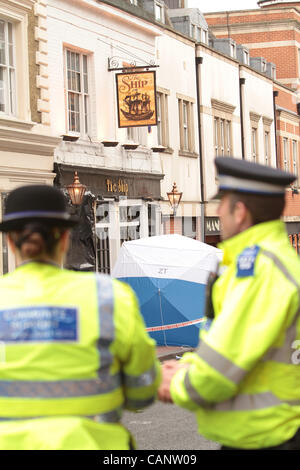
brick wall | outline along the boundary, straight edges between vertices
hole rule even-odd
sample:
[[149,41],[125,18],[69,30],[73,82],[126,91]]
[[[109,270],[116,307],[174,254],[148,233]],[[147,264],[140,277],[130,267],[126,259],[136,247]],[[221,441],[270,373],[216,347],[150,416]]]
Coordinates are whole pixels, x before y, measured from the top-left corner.
[[[285,9],[283,8],[279,9],[275,7],[267,10],[259,10],[254,13],[246,10],[240,14],[235,12],[226,14],[205,14],[206,20],[213,32],[218,37],[228,37],[228,35],[239,44],[246,44],[250,51],[251,57],[264,57],[268,61],[276,64],[277,79],[292,78],[296,78],[299,76],[298,61],[298,46],[290,44],[278,47],[278,42],[285,41],[295,41],[300,42],[300,34],[298,30],[298,26],[295,21],[300,22],[300,12],[290,8]],[[264,44],[264,47],[255,47],[255,43]],[[266,43],[270,43],[270,48],[265,47]],[[250,23],[254,24],[251,32]],[[273,41],[277,43],[272,47]],[[225,26],[219,30],[220,26]]]
[[291,190],[286,191],[286,206],[284,212],[284,216],[300,216],[300,191],[299,194],[293,194]]

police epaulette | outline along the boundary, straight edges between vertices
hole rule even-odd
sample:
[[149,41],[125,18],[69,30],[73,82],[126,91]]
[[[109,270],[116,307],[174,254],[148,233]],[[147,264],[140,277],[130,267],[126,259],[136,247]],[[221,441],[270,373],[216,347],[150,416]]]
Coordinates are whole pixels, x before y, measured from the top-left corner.
[[260,247],[256,245],[253,245],[253,246],[245,248],[241,254],[239,256],[237,262],[237,277],[245,277],[254,276],[254,271],[255,261],[257,256],[260,249]]

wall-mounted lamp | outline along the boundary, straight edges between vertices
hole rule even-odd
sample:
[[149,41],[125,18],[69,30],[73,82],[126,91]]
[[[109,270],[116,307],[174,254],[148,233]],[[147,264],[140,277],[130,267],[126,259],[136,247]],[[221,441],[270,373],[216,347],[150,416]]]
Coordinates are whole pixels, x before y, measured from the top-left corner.
[[183,192],[178,192],[178,189],[175,182],[174,182],[173,186],[172,191],[167,193],[168,199],[173,210],[173,214],[175,217],[176,213],[176,212],[182,197]]
[[74,182],[66,187],[71,200],[72,204],[77,206],[81,204],[86,190],[86,186],[80,183],[78,175],[76,170],[74,177]]

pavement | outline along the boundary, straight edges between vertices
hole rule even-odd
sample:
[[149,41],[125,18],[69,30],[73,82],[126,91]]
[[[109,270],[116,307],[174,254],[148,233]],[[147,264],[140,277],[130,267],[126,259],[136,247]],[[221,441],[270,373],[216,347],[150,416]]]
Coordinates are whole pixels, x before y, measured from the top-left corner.
[[194,351],[194,348],[189,347],[171,346],[157,346],[156,351],[157,349],[157,355],[158,359],[162,362],[166,360],[173,359],[179,359],[185,352]]

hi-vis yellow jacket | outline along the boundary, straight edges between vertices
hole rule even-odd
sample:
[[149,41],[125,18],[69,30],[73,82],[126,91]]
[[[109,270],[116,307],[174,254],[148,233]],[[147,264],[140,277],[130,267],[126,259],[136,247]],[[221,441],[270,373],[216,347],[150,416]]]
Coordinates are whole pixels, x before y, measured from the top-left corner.
[[153,402],[160,380],[160,372],[153,340],[147,335],[134,293],[129,286],[105,276],[88,273],[79,273],[61,269],[53,265],[33,262],[19,267],[12,273],[5,275],[0,280],[0,449],[128,449],[131,445],[129,432],[119,423],[123,407],[134,410],[147,406]]
[[228,267],[213,286],[212,296],[215,318],[208,331],[201,331],[199,349],[194,353],[187,353],[182,360],[190,364],[188,370],[181,369],[174,377],[171,384],[171,394],[175,403],[196,413],[200,433],[208,438],[228,446],[249,449],[261,448],[278,445],[292,438],[300,426],[300,355],[297,349],[300,345],[300,259],[290,244],[282,221],[277,220],[256,225],[219,245],[224,251],[224,262]]

